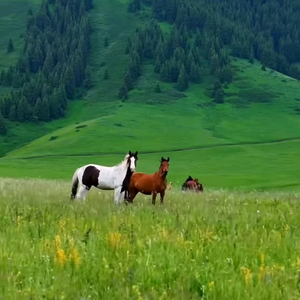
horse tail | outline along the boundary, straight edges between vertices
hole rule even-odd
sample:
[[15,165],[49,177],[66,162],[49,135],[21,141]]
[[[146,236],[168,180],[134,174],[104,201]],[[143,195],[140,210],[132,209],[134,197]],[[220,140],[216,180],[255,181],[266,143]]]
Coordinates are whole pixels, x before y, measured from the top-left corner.
[[77,175],[77,171],[78,171],[77,169],[74,173],[72,180],[71,198],[71,200],[74,199],[77,193],[78,186],[79,184],[79,180]]

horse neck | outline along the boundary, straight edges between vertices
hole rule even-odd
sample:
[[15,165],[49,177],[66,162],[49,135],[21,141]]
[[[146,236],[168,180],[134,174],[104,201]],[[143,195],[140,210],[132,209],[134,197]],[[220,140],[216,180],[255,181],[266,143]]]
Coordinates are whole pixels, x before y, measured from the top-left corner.
[[118,166],[117,165],[115,170],[120,171],[123,173],[126,173],[128,168],[129,169],[130,169],[127,163],[127,160],[122,161]]
[[165,180],[167,175],[165,174],[162,175],[163,171],[162,173],[161,166],[158,171],[153,174],[157,176],[157,177],[163,179],[161,180]]

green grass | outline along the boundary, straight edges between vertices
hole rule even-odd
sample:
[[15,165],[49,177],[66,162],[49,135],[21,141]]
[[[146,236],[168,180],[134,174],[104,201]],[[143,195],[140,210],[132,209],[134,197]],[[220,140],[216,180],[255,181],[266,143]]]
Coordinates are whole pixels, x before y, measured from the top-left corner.
[[199,196],[173,191],[167,192],[164,205],[151,206],[149,197],[138,196],[132,206],[114,206],[112,191],[102,192],[92,189],[85,202],[69,202],[69,184],[60,181],[20,180],[2,179],[0,191],[1,238],[0,287],[1,296],[8,300],[17,299],[198,299],[295,299],[300,296],[297,287],[299,263],[299,214],[298,210],[299,194],[291,193],[230,193],[220,190],[209,190]]
[[[126,103],[116,99],[128,58],[124,53],[127,38],[133,35],[136,27],[149,20],[149,13],[147,9],[136,15],[126,13],[127,1],[112,0],[95,3],[95,8],[92,12],[92,24],[94,29],[92,39],[92,54],[90,60],[94,86],[82,99],[70,102],[66,118],[40,125],[9,123],[9,135],[0,138],[0,152],[5,155],[0,161],[0,176],[25,177],[33,177],[69,179],[74,169],[81,165],[91,162],[109,165],[114,165],[120,161],[128,150],[140,151],[139,171],[152,172],[156,171],[158,159],[163,155],[171,157],[170,180],[181,184],[188,175],[199,177],[205,186],[237,188],[238,187],[270,189],[299,189],[299,184],[296,180],[299,168],[297,154],[299,152],[300,122],[299,82],[272,70],[262,71],[260,63],[249,64],[246,60],[232,59],[235,72],[234,80],[226,91],[225,103],[220,105],[212,105],[212,99],[208,97],[210,80],[206,68],[202,65],[203,82],[197,85],[191,85],[186,93],[179,93],[172,84],[160,83],[162,93],[155,93],[155,87],[158,81],[157,75],[153,73],[153,66],[147,62],[143,67],[143,73]],[[103,77],[104,69],[108,68],[110,79],[104,82]],[[105,35],[109,37],[109,45],[106,49],[103,44]],[[162,22],[161,27],[166,34],[169,30],[169,26]]]

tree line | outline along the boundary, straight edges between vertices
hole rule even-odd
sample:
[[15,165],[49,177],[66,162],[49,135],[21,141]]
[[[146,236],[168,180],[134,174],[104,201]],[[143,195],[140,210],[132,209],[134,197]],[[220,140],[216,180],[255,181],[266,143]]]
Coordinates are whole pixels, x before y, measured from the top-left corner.
[[[202,0],[132,0],[128,6],[128,11],[135,13],[142,9],[144,5],[151,6],[153,19],[147,26],[138,29],[134,37],[129,40],[125,51],[130,55],[130,62],[124,75],[123,84],[119,92],[119,98],[127,98],[129,90],[133,88],[133,83],[139,74],[136,69],[141,70],[139,64],[146,59],[152,60],[154,67],[154,72],[158,73],[162,81],[176,83],[177,89],[183,91],[187,89],[189,82],[201,82],[201,68],[204,62],[203,58],[210,67],[210,72],[214,79],[213,97],[216,102],[223,102],[224,93],[222,88],[232,81],[232,71],[230,67],[230,59],[228,54],[240,58],[246,58],[253,63],[254,58],[260,61],[264,68],[268,67],[300,80],[300,72],[295,64],[300,61],[300,18],[298,18],[300,11],[300,6],[297,1],[279,0],[225,0],[221,1],[215,0],[210,1]],[[156,21],[163,21],[173,25],[170,35],[166,38]],[[135,64],[136,68],[132,68]]]
[[[50,121],[64,116],[68,100],[74,99],[76,95],[76,89],[82,87],[87,89],[91,86],[90,76],[87,66],[87,62],[91,46],[90,41],[91,27],[88,13],[93,7],[93,0],[44,0],[38,12],[34,13],[30,8],[28,12],[28,18],[23,51],[16,64],[12,66],[6,71],[2,71],[0,75],[0,84],[5,87],[9,87],[10,91],[0,101],[0,112],[4,117],[14,121]],[[13,45],[10,39],[8,49],[13,52]]]

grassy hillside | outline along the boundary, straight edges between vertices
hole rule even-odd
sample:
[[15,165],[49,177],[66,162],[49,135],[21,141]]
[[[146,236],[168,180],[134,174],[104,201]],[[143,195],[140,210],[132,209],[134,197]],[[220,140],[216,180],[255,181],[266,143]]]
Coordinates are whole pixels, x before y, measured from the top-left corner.
[[[0,176],[58,178],[69,179],[75,168],[82,164],[91,162],[113,165],[119,162],[128,150],[141,152],[138,171],[155,172],[159,158],[163,155],[171,157],[171,167],[169,180],[181,183],[189,175],[197,177],[207,186],[222,187],[245,186],[249,188],[300,188],[296,178],[300,133],[300,115],[299,82],[269,69],[262,71],[259,63],[250,64],[245,60],[234,59],[233,64],[235,73],[233,82],[226,91],[225,103],[220,105],[212,104],[212,99],[208,97],[210,80],[206,73],[203,73],[203,81],[199,84],[191,85],[187,92],[182,93],[175,90],[172,84],[160,83],[162,93],[155,93],[155,87],[159,79],[153,72],[153,66],[146,63],[143,67],[143,75],[139,78],[135,89],[131,91],[129,100],[123,103],[117,98],[118,90],[121,84],[123,72],[128,59],[124,52],[128,37],[133,35],[136,27],[149,20],[149,11],[145,9],[135,16],[126,12],[127,2],[116,0],[95,2],[95,8],[91,11],[93,29],[91,67],[94,86],[82,100],[70,103],[66,118],[38,126],[15,124],[8,136],[0,139],[1,144],[7,153],[0,161]],[[109,80],[103,81],[104,69],[107,68],[110,76]],[[105,35],[109,38],[109,45],[106,49],[103,44]],[[163,31],[168,33],[168,26],[161,24]],[[25,146],[21,144],[34,140]]]
[[1,180],[0,185],[0,211],[2,227],[0,249],[2,258],[0,262],[0,294],[8,300],[19,299],[122,299],[231,299],[241,300],[248,299],[295,299],[300,294],[295,287],[298,281],[299,251],[299,194],[291,193],[231,193],[211,190],[199,196],[173,191],[167,191],[164,206],[151,207],[149,197],[138,196],[132,206],[114,207],[111,192],[99,192],[92,189],[85,203],[71,203],[67,201],[69,194],[69,184],[58,181],[26,180]]

